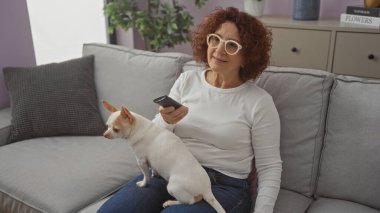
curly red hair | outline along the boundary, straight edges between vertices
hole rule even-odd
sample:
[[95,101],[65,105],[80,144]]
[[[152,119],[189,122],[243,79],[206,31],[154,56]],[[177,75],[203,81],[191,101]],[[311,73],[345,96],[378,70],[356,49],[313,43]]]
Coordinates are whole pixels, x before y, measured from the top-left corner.
[[213,33],[224,23],[228,21],[233,23],[237,26],[241,40],[241,44],[243,47],[242,51],[244,64],[239,73],[239,77],[244,82],[251,79],[255,79],[262,73],[269,63],[272,38],[272,34],[263,24],[263,23],[254,17],[233,7],[229,7],[225,9],[221,8],[217,8],[204,19],[196,28],[192,35],[192,46],[194,59],[198,62],[207,64],[207,45],[206,38],[208,34]]

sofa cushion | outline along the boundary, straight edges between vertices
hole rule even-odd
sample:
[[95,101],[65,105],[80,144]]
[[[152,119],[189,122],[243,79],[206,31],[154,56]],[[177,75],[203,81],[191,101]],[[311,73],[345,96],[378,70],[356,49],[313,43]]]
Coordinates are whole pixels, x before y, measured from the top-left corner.
[[203,71],[206,67],[206,65],[205,64],[197,63],[196,61],[192,60],[193,61],[189,61],[184,64],[183,68],[183,72],[189,71],[192,70],[199,71]]
[[94,56],[88,56],[82,58],[70,60],[65,62],[48,64],[34,67],[26,67],[22,68],[10,67],[4,68],[4,76],[6,85],[9,92],[12,112],[11,132],[10,139],[11,142],[38,137],[70,135],[101,135],[105,128],[104,122],[100,115],[94,82]]
[[330,212],[337,213],[380,213],[380,211],[363,205],[352,202],[342,200],[326,198],[318,198],[315,202],[314,201],[307,212],[308,213],[326,213]]
[[283,189],[280,189],[278,197],[276,201],[274,209],[274,213],[304,213],[312,202],[312,198],[307,197],[298,193]]
[[106,202],[112,197],[110,196],[107,197],[102,199],[96,202],[91,204],[92,205],[87,206],[78,212],[79,213],[93,213],[97,212],[98,209]]
[[332,74],[323,71],[294,68],[287,68],[269,67],[257,81],[258,85],[266,90],[272,96],[280,117],[281,127],[281,137],[280,148],[283,165],[281,187],[290,190],[298,192],[307,196],[311,196],[314,191],[320,153],[324,133],[325,117],[327,106],[329,93],[332,83]]
[[46,212],[77,212],[81,209],[103,198],[113,192],[130,179],[140,173],[134,155],[126,141],[121,139],[109,140],[99,136],[81,136],[71,137],[67,136],[65,137],[51,137],[28,140],[10,144],[0,148],[0,212],[18,212],[17,209],[29,209],[25,212],[41,211]]
[[[153,99],[163,95],[168,94],[172,86],[179,75],[182,71],[182,67],[185,62],[191,60],[191,56],[179,53],[157,53],[117,46],[116,45],[96,44],[84,44],[83,51],[83,55],[95,55],[95,79],[99,100],[105,99],[116,106],[124,105],[133,111],[151,120],[158,111],[158,105],[153,103]],[[103,119],[108,119],[109,113],[100,106]]]
[[327,117],[326,133],[324,147],[322,152],[320,173],[317,193],[322,196],[351,201],[366,205],[375,208],[380,209],[380,130],[380,81],[376,80],[368,80],[352,77],[339,76],[335,80],[331,94]]

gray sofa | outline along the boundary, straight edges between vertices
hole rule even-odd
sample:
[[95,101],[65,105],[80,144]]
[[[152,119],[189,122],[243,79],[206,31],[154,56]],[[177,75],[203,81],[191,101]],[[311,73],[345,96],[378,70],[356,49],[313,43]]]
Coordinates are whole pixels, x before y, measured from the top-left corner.
[[[273,97],[281,118],[281,152],[283,167],[281,188],[274,212],[281,213],[380,213],[380,81],[344,76],[336,76],[328,72],[295,68],[269,67],[257,81],[257,84],[269,92]],[[122,140],[110,141],[100,136],[61,136],[34,138],[9,144],[11,116],[10,109],[1,109],[0,117],[0,212],[52,212],[78,212],[87,213],[94,212],[116,190],[139,172],[135,159],[127,143]],[[100,44],[84,44],[83,55],[95,55],[95,81],[98,100],[105,99],[118,106],[124,105],[150,119],[157,113],[157,106],[152,102],[153,98],[168,93],[175,80],[181,72],[191,69],[201,70],[203,68],[191,61],[191,56],[178,53],[154,53],[117,46]],[[109,115],[98,103],[104,121]]]

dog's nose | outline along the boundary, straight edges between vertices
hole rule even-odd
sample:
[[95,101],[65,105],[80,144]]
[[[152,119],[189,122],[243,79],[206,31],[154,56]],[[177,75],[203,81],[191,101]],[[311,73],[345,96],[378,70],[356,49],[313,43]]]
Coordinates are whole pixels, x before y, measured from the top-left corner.
[[111,137],[109,133],[105,132],[103,135],[105,138],[110,139],[110,137]]

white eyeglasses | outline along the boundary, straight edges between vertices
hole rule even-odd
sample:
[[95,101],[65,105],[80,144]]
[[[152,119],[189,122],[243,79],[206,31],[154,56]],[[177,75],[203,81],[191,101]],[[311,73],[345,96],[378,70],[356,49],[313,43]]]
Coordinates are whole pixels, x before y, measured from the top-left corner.
[[237,54],[240,49],[242,49],[242,46],[237,42],[233,40],[226,40],[222,39],[219,35],[215,34],[208,34],[207,37],[207,45],[211,48],[217,48],[221,42],[224,42],[224,46],[226,53],[230,55],[234,55]]

